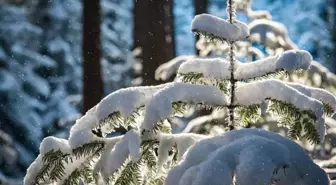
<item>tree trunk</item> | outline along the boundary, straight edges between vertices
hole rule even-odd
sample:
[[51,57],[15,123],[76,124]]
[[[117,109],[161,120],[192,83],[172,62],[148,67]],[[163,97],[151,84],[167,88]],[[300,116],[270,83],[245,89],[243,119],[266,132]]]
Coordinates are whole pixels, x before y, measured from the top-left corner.
[[173,17],[172,10],[173,0],[134,0],[134,33],[133,31],[134,43],[133,48],[141,48],[141,56],[139,57],[142,62],[143,66],[142,73],[142,85],[154,85],[159,83],[154,79],[155,71],[159,65],[166,62],[174,57],[174,49],[173,26]]
[[330,21],[332,21],[331,24],[331,39],[333,44],[332,53],[331,51],[332,56],[331,57],[331,61],[330,61],[332,66],[330,67],[332,67],[331,71],[334,73],[336,73],[336,16],[336,0],[331,0],[332,5],[332,9],[333,9],[331,17],[332,17]]
[[100,12],[100,0],[84,0],[83,13],[83,45],[82,43],[83,51],[83,107],[82,112],[84,113],[88,110],[94,106],[100,101],[103,96],[103,82],[101,74],[101,66],[100,62],[101,54],[100,31],[100,19],[101,21]]
[[[194,6],[195,12],[194,14],[196,15],[204,13],[207,13],[208,11],[208,0],[194,0]],[[196,41],[196,44],[199,39],[201,37],[198,35],[196,35],[195,43]],[[195,50],[197,55],[199,55],[199,51],[200,52],[196,47],[195,45]]]

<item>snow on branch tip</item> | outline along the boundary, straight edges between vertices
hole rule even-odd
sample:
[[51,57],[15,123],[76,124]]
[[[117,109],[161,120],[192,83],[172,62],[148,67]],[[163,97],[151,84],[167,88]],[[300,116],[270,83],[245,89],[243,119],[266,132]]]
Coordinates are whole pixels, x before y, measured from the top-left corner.
[[211,38],[216,38],[220,40],[233,41],[243,40],[249,37],[249,31],[248,26],[244,23],[237,20],[232,24],[229,22],[225,20],[215,16],[207,14],[199,14],[201,15],[196,15],[192,21],[191,26],[191,31],[208,36]]

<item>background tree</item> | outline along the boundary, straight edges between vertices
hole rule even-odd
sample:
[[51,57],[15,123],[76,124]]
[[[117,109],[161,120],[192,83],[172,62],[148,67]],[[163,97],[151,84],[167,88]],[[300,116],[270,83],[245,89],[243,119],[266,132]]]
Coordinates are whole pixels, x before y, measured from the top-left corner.
[[331,23],[330,25],[332,26],[331,33],[331,39],[333,44],[332,51],[331,63],[332,67],[332,72],[336,72],[336,17],[336,0],[331,0],[332,5],[331,18]]
[[133,48],[141,48],[141,53],[140,60],[142,60],[143,67],[142,70],[142,75],[143,85],[151,85],[158,84],[154,77],[155,71],[158,66],[163,63],[173,58],[175,54],[174,48],[173,27],[173,21],[172,8],[173,0],[154,0],[156,1],[148,0],[134,0],[134,10],[133,14],[134,20],[134,30],[133,34],[134,39]]
[[94,0],[96,1],[88,0],[84,0],[83,3],[83,65],[83,82],[84,86],[83,91],[83,107],[82,112],[84,113],[98,103],[103,96],[104,92],[103,86],[103,82],[101,74],[101,67],[100,63],[101,55],[100,30],[100,24],[101,20],[100,13],[100,0]]

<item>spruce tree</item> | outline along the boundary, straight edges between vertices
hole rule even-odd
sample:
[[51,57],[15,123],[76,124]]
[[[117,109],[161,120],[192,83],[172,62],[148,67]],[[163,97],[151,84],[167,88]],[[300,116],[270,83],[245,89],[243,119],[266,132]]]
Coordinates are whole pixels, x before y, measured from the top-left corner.
[[[201,34],[210,40],[219,40],[228,44],[228,53],[219,58],[189,58],[179,66],[175,82],[154,86],[131,87],[119,90],[110,94],[78,120],[71,129],[68,140],[48,137],[43,140],[40,146],[40,154],[28,169],[23,184],[77,184],[81,182],[88,184],[162,184],[168,185],[185,184],[201,185],[210,184],[237,184],[241,185],[282,184],[329,185],[330,181],[325,172],[315,164],[299,145],[289,139],[274,133],[260,129],[239,128],[245,121],[260,116],[258,111],[265,101],[269,102],[263,109],[279,117],[281,124],[289,129],[288,135],[292,138],[305,138],[314,143],[323,142],[325,134],[325,117],[335,112],[336,98],[326,90],[274,79],[267,79],[270,75],[293,73],[309,69],[313,58],[307,51],[294,49],[249,63],[243,63],[237,60],[235,53],[236,42],[250,37],[250,31],[246,24],[236,19],[234,0],[227,0],[227,20],[207,14],[196,15],[191,24],[191,30],[197,34]],[[223,124],[231,130],[215,137],[189,133],[174,134],[168,120],[173,116],[183,113],[188,107],[227,110],[229,114],[228,119]],[[129,131],[123,136],[110,137],[109,133],[119,127],[125,127]],[[101,137],[94,134],[98,128],[102,131]]]

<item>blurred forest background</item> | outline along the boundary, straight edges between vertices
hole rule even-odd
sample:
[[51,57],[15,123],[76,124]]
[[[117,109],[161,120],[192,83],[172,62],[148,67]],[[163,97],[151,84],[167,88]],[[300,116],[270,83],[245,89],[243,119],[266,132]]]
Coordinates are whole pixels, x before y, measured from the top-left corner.
[[[194,47],[197,39],[190,31],[189,26],[194,15],[207,12],[224,18],[226,13],[226,0],[60,0],[0,0],[0,182],[13,182],[20,181],[25,174],[26,169],[39,152],[39,144],[44,137],[51,135],[66,138],[70,127],[78,117],[97,103],[107,94],[124,87],[142,85],[151,85],[162,83],[155,78],[155,70],[162,64],[180,55],[196,55],[200,52]],[[331,72],[336,72],[336,0],[255,0],[252,5],[253,10],[268,10],[272,15],[272,19],[282,23],[288,28],[289,36],[298,47],[311,52],[315,60],[327,67]],[[244,15],[240,15],[239,20],[248,20]]]

